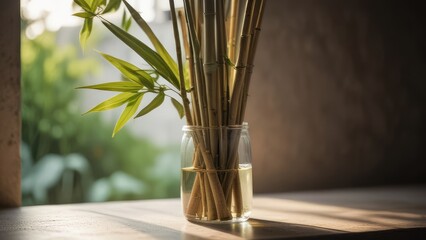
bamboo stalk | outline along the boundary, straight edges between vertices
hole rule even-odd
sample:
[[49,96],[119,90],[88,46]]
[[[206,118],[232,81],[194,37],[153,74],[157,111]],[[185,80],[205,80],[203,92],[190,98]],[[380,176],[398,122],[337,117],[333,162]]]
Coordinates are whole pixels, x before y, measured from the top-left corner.
[[198,147],[197,146],[194,152],[193,161],[192,166],[193,164],[194,171],[196,171],[196,177],[193,184],[193,189],[189,198],[189,199],[186,210],[186,214],[191,216],[195,216],[197,212],[198,212],[200,208],[200,204],[203,199],[204,195],[204,186],[202,181],[203,179],[203,174],[196,170],[201,169],[202,169],[201,163],[202,165],[202,160],[199,159],[203,157],[200,153],[200,148]]
[[[242,33],[240,40],[241,41],[240,46],[241,46],[237,63],[235,77],[235,85],[232,92],[229,124],[235,124],[242,125],[241,114],[240,107],[243,103],[243,93],[245,89],[245,79],[247,61],[250,55],[251,37],[253,22],[253,16],[257,17],[256,2],[249,0],[247,3]],[[237,182],[239,181],[238,172],[234,174],[228,174],[222,184],[223,190],[225,194],[225,197],[229,197],[233,185],[236,189],[240,184]],[[238,160],[237,153],[231,151],[228,161],[229,166],[235,166],[238,170]],[[235,137],[229,144],[231,148],[237,148],[239,137]],[[234,198],[238,201],[239,197],[237,194],[241,194],[241,191],[234,191]],[[239,207],[241,202],[237,202],[237,212],[240,211]],[[232,184],[235,180],[237,183]]]
[[203,76],[202,71],[202,64],[200,48],[200,38],[198,37],[201,33],[197,33],[198,29],[200,28],[197,15],[199,10],[194,10],[199,4],[199,0],[184,0],[184,6],[186,14],[186,18],[189,35],[190,50],[192,51],[191,57],[193,60],[194,72],[195,79],[194,77],[193,84],[195,90],[198,94],[199,99],[195,102],[200,113],[200,126],[208,126],[207,113],[207,105],[205,97],[204,89],[205,89]]
[[[212,198],[216,207],[217,215],[219,219],[231,219],[231,212],[226,207],[226,203],[219,179],[216,173],[214,172],[216,169],[214,165],[213,158],[210,152],[206,147],[210,145],[206,139],[197,132],[194,137],[194,143],[199,146],[201,151],[207,172],[208,186],[205,191],[206,193],[211,188]],[[204,115],[207,111],[206,106],[204,77],[202,72],[199,43],[196,35],[194,22],[191,8],[192,8],[190,0],[184,0],[184,6],[187,12],[186,16],[188,24],[191,47],[193,51],[195,73],[197,84],[197,89],[199,92],[200,103],[199,103],[201,115],[202,126],[208,126],[208,121]],[[210,199],[206,196],[207,201]]]
[[197,216],[195,215],[199,212],[200,202],[202,201],[203,189],[201,189],[202,184],[201,175],[197,171],[196,175],[189,200],[187,206],[186,204],[186,208],[185,215],[192,216]]
[[172,21],[174,32],[175,41],[177,57],[179,71],[180,89],[180,94],[182,98],[186,120],[188,125],[193,125],[193,122],[191,112],[189,107],[189,103],[190,103],[187,97],[187,93],[185,88],[185,84],[183,72],[182,55],[181,50],[180,39],[177,24],[176,12],[174,4],[174,0],[169,0],[170,7],[171,11]]
[[193,113],[192,112],[193,118],[193,124],[195,125],[199,125],[201,116],[200,110],[198,106],[197,105],[199,101],[198,98],[198,91],[195,91],[196,87],[195,77],[194,63],[192,55],[192,50],[189,45],[190,40],[188,34],[187,27],[185,19],[185,14],[183,9],[178,10],[178,16],[180,21],[182,32],[182,36],[184,44],[185,53],[188,64],[189,72],[189,76],[191,84],[191,91],[192,101],[191,101]]
[[260,34],[265,4],[265,0],[257,0],[254,9],[258,9],[258,11],[255,11],[254,21],[255,19],[254,27],[252,33],[252,39],[248,59],[246,71],[244,82],[244,86],[242,95],[242,99],[240,111],[239,116],[237,121],[241,124],[244,120],[244,117],[247,103],[247,99],[249,90],[251,77],[254,65],[253,66],[259,36]]
[[[206,216],[207,212],[206,206],[207,206],[206,192],[205,185],[204,180],[205,182],[206,177],[204,173],[201,173],[199,174],[200,178],[200,183],[201,195],[201,202],[200,202],[198,210],[200,218],[201,217]],[[200,210],[201,208],[201,212]]]
[[204,26],[203,10],[204,6],[203,7],[204,2],[201,0],[195,0],[196,4],[195,11],[197,19],[197,31],[199,39],[198,39],[200,43],[203,42],[202,39],[202,30]]
[[199,98],[197,103],[200,113],[201,126],[208,126],[207,111],[207,105],[205,97],[206,96],[205,91],[205,86],[202,71],[202,62],[200,54],[200,46],[196,32],[195,28],[195,24],[192,13],[192,7],[190,1],[192,0],[184,0],[184,6],[186,13],[187,25],[189,29],[190,43],[194,63],[195,77],[195,86],[198,93]]
[[[245,108],[247,101],[248,92],[251,74],[254,58],[254,53],[256,49],[258,33],[260,30],[261,19],[263,14],[264,4],[263,0],[255,0],[251,10],[249,9],[249,4],[246,11],[250,10],[251,11],[250,19],[246,18],[243,26],[244,32],[250,31],[250,36],[247,36],[247,42],[243,42],[244,36],[241,37],[241,42],[250,46],[246,52],[242,47],[240,52],[239,61],[239,65],[240,69],[237,69],[237,76],[242,78],[237,78],[238,82],[235,82],[242,85],[233,89],[235,90],[242,90],[241,94],[234,90],[233,100],[238,102],[232,110],[235,117],[235,124],[242,124],[244,118]],[[229,183],[234,181],[233,188],[233,194],[236,205],[236,213],[240,212],[242,208],[237,199],[240,197],[240,191],[236,191],[240,185],[238,174],[237,173],[224,180],[223,185],[228,189],[224,189],[225,193],[225,196],[228,196],[230,190]],[[233,156],[230,156],[229,163],[237,165],[237,155]],[[242,63],[246,62],[245,65]]]
[[[239,171],[238,150],[241,133],[240,128],[234,125],[242,125],[244,117],[253,66],[254,56],[257,44],[264,4],[264,0],[183,0],[185,11],[179,10],[177,14],[173,0],[169,0],[176,47],[177,65],[172,59],[144,20],[129,4],[125,2],[134,19],[153,42],[155,50],[147,51],[151,49],[143,46],[139,49],[133,48],[136,52],[148,51],[149,55],[141,54],[142,58],[152,60],[153,73],[162,68],[171,74],[159,74],[172,84],[174,89],[165,88],[158,82],[154,81],[153,89],[159,89],[160,97],[164,97],[164,90],[172,91],[181,97],[187,125],[191,126],[192,139],[185,138],[183,143],[194,144],[195,150],[191,158],[187,159],[188,153],[184,153],[182,163],[192,162],[192,168],[182,168],[183,179],[193,186],[182,185],[186,206],[184,206],[186,216],[190,219],[227,220],[232,219],[234,212],[240,217],[243,212],[243,203]],[[134,38],[123,31],[118,31],[116,25],[111,25],[100,13],[96,15],[116,35],[129,46],[135,44]],[[186,79],[186,67],[183,62],[178,25],[178,20],[181,26],[183,45],[189,72],[190,88]],[[235,69],[228,63],[228,59],[236,63]],[[151,91],[151,87],[148,85],[140,91]],[[80,4],[86,12],[90,12],[86,5]],[[189,195],[187,191],[187,187],[192,187]],[[182,149],[192,151],[188,146]],[[174,100],[173,96],[167,96]]]
[[229,35],[228,42],[228,46],[229,56],[230,60],[234,62],[236,61],[237,45],[238,32],[239,26],[238,28],[239,22],[239,16],[240,10],[239,12],[241,1],[239,0],[232,0],[231,3],[231,12],[228,25],[228,37]]
[[[228,22],[228,44],[227,42],[228,56],[232,63],[236,63],[237,42],[239,17],[240,0],[231,0],[231,5],[230,16]],[[229,78],[229,84],[231,92],[233,89],[234,82],[234,78],[233,78],[235,70],[231,67],[229,67],[229,72],[228,70]]]
[[217,137],[216,128],[214,128],[218,126],[218,103],[217,99],[218,95],[217,66],[216,59],[216,52],[215,41],[216,37],[215,32],[215,17],[216,17],[214,1],[210,0],[203,0],[204,13],[204,17],[203,38],[202,56],[203,62],[204,78],[206,83],[206,87],[205,91],[207,100],[208,117],[209,121],[209,127],[213,127],[209,134],[210,141],[209,150],[213,157],[214,162],[217,163],[217,148],[218,144]]
[[[190,59],[192,59],[193,66],[194,72],[194,77],[191,81],[194,88],[193,92],[195,93],[192,95],[196,97],[193,99],[196,112],[199,113],[199,124],[201,125],[205,124],[206,118],[206,111],[203,109],[205,105],[204,99],[199,99],[198,96],[203,91],[200,91],[202,88],[199,83],[201,77],[202,78],[200,66],[199,51],[199,44],[195,29],[195,23],[193,17],[194,16],[193,5],[194,4],[193,0],[184,0],[184,6],[186,14],[186,20],[189,34],[190,52],[191,52]],[[196,206],[200,203],[200,199],[196,198],[196,196],[190,196],[189,204],[187,210],[187,214],[191,215],[196,213],[198,209]],[[205,194],[204,182],[197,181],[199,182],[194,182],[194,187],[199,184],[203,191],[203,197]],[[205,212],[205,207],[206,205],[205,198],[204,196],[204,200],[201,202],[203,206],[203,212]]]
[[[192,94],[194,118],[197,125],[201,126],[202,132],[195,130],[194,143],[199,148],[204,170],[198,174],[194,182],[195,193],[191,195],[187,208],[187,215],[196,215],[212,220],[224,220],[232,218],[230,205],[234,204],[236,215],[241,216],[243,208],[243,203],[240,180],[238,176],[238,146],[240,134],[233,132],[230,136],[227,129],[231,125],[242,125],[253,61],[257,40],[258,28],[263,11],[263,1],[253,0],[248,0],[246,6],[239,44],[238,57],[234,75],[235,82],[231,91],[229,84],[230,80],[225,62],[227,52],[225,46],[232,42],[230,37],[227,42],[223,0],[184,0],[188,32],[186,33],[182,30],[183,37],[190,44],[185,50],[190,65],[191,83],[195,93]],[[218,169],[233,169],[230,173],[218,173]],[[235,29],[238,21],[234,20]],[[223,130],[220,126],[226,126]],[[204,13],[200,14],[201,8]],[[181,22],[182,27],[186,26]]]
[[216,100],[218,91],[217,84],[217,74],[218,66],[216,62],[215,23],[215,17],[216,15],[215,10],[214,1],[210,0],[204,0],[204,16],[203,39],[203,46],[202,50],[203,65],[204,75],[206,83],[206,87],[207,100],[209,116],[209,126],[218,126],[217,116],[218,108]]
[[225,14],[224,3],[223,5],[223,0],[216,0],[216,10],[217,14],[216,21],[216,26],[217,40],[216,38],[217,51],[218,75],[219,79],[220,97],[219,95],[221,109],[218,117],[222,125],[227,125],[228,116],[228,101],[229,95],[228,74],[227,67],[225,63],[225,59],[227,58],[227,54],[226,43],[227,45],[226,37]]
[[[226,169],[239,169],[238,161],[238,151],[239,139],[241,135],[241,131],[237,131],[236,129],[233,129],[228,136],[229,153],[227,161]],[[222,188],[225,195],[225,198],[231,198],[231,191],[233,187],[233,183],[234,179],[238,173],[239,172],[230,171],[229,173],[225,175],[225,177],[222,182]]]
[[[189,108],[189,101],[187,98],[184,79],[182,62],[181,49],[179,41],[179,35],[177,25],[177,21],[175,9],[174,4],[174,0],[169,0],[171,11],[173,26],[176,44],[176,50],[177,54],[179,71],[180,85],[180,90],[183,101],[187,123],[189,125],[193,125],[193,122]],[[199,212],[199,206],[201,199],[202,186],[200,183],[200,174],[197,173],[197,177],[193,187],[195,189],[191,193],[190,199],[189,201],[187,214],[194,214],[195,212]]]
[[[200,55],[194,53],[199,52],[197,44],[192,44],[193,48],[194,55],[195,61],[194,60],[195,67],[196,81],[196,85],[200,100],[198,104],[199,110],[201,114],[201,126],[208,126],[209,124],[208,114],[207,107],[207,103],[205,91],[205,87],[204,76],[202,73],[202,69]],[[197,135],[201,133],[196,131],[195,144],[201,147],[206,169],[214,169],[214,161],[209,150],[207,150],[205,146],[210,146],[210,140],[207,133],[202,136]],[[216,177],[208,174],[204,178],[204,182],[209,179],[210,184],[212,184],[212,194],[215,202],[219,202],[215,205],[222,206],[222,198],[221,193],[217,193],[219,184],[220,184]],[[204,207],[204,212],[208,212],[208,200],[213,199],[207,197],[207,191],[209,191],[210,185],[203,185],[205,200],[203,201]],[[227,212],[218,215],[227,219]],[[196,39],[192,42],[196,43]]]
[[231,97],[230,109],[229,118],[229,124],[233,125],[237,124],[237,118],[238,112],[244,81],[245,68],[247,61],[250,43],[250,29],[251,19],[253,7],[253,0],[248,0],[246,8],[245,15],[240,42],[240,47],[239,54],[237,62],[235,69],[235,80],[233,89]]
[[237,171],[234,175],[232,190],[233,194],[232,194],[235,206],[235,213],[237,217],[241,217],[243,210],[243,201],[241,191],[241,181],[240,181],[238,172]]
[[[205,185],[206,192],[207,208],[207,219],[210,220],[214,220],[218,218],[218,210],[214,200],[212,189],[210,186],[209,179],[210,178],[206,178]],[[208,171],[207,174],[209,174]]]
[[[193,139],[195,144],[199,149],[205,164],[205,169],[207,177],[204,181],[208,181],[209,185],[204,185],[205,190],[203,191],[207,194],[208,191],[211,191],[211,195],[207,196],[206,194],[207,203],[209,201],[213,201],[217,212],[217,217],[221,220],[231,219],[231,215],[230,211],[226,206],[226,202],[222,187],[217,174],[217,170],[214,165],[212,157],[209,150],[206,149],[205,143],[203,140],[203,136],[201,136],[199,131],[194,131]],[[192,215],[196,213],[198,208],[198,203],[192,202],[199,200],[198,195],[192,195],[189,201],[192,204],[188,204],[187,211],[187,215]],[[200,182],[196,183],[200,185]]]
[[224,194],[222,190],[221,185],[216,172],[216,169],[213,164],[211,157],[203,142],[198,140],[200,138],[198,137],[195,139],[201,148],[201,152],[205,161],[205,164],[207,172],[208,179],[210,183],[209,185],[212,191],[213,198],[215,203],[218,216],[219,219],[222,220],[230,219],[232,217],[229,209],[226,208],[226,202]]

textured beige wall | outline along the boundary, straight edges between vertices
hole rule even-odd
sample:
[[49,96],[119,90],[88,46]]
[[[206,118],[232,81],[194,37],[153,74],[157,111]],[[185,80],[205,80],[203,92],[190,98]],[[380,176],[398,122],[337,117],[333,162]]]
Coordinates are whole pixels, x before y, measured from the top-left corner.
[[257,53],[246,120],[250,123],[253,146],[254,183],[255,191],[263,192],[418,182],[426,182],[426,127],[426,28],[424,24],[426,19],[419,1],[319,0],[271,0],[267,3],[261,38]]
[[19,76],[20,74],[20,38],[19,31],[20,27],[19,12],[19,1],[3,1],[0,10],[0,106],[0,207],[10,207],[19,206],[21,203],[20,172],[21,168],[19,153],[20,135],[20,96],[19,92],[20,80]]

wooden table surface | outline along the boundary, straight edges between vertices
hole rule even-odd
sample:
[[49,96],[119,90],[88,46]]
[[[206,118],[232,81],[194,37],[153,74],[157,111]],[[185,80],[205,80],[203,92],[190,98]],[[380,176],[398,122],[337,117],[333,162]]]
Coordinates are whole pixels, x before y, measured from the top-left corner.
[[256,195],[253,202],[254,207],[251,220],[240,224],[196,224],[186,221],[183,216],[179,199],[149,200],[100,203],[36,206],[0,210],[0,239],[133,239],[295,239],[426,239],[426,186],[407,186],[403,187],[384,187],[275,194]]

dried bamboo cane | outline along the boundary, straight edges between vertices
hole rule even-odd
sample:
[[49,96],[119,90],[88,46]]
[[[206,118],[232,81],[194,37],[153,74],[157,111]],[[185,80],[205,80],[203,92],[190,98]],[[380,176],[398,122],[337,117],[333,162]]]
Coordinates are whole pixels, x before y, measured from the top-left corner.
[[247,103],[247,99],[249,90],[251,75],[253,70],[254,64],[253,66],[259,36],[260,34],[265,4],[265,0],[256,0],[254,9],[259,9],[253,13],[255,14],[254,18],[254,27],[252,31],[252,37],[249,56],[248,55],[247,67],[244,82],[244,87],[242,95],[242,102],[239,114],[238,122],[243,122],[244,117]]
[[[200,204],[201,202],[205,197],[204,193],[205,191],[203,183],[204,174],[199,172],[196,172],[196,176],[194,181],[193,188],[190,195],[188,203],[186,207],[186,214],[189,215],[194,216],[197,214],[195,213],[199,214],[200,207],[204,204]],[[195,170],[197,169],[201,169],[202,159],[201,161],[202,156],[200,152],[200,148],[196,147],[194,154],[193,160],[192,164]]]
[[207,214],[207,220],[215,220],[217,217],[216,206],[213,197],[213,193],[209,183],[209,178],[205,178],[205,184],[204,186],[206,197],[207,206],[206,204]]
[[247,3],[244,21],[243,24],[242,32],[240,40],[240,47],[239,54],[237,62],[235,69],[235,80],[233,89],[231,97],[229,119],[229,124],[233,125],[238,124],[237,119],[238,112],[241,98],[241,93],[243,88],[244,80],[245,68],[247,60],[249,54],[250,38],[250,25],[253,7],[253,0],[248,0]]
[[[207,212],[206,214],[207,208],[206,210],[207,203],[206,194],[206,190],[204,187],[205,184],[204,183],[205,179],[207,179],[207,176],[203,173],[201,174],[197,174],[200,178],[200,183],[201,193],[201,201],[199,205],[198,212],[200,217],[206,216]],[[200,211],[201,208],[201,213]]]
[[232,194],[235,205],[235,212],[237,217],[241,217],[243,210],[243,202],[241,190],[241,183],[238,172],[236,172],[234,176],[232,187]]
[[[195,191],[191,192],[190,201],[189,199],[187,210],[186,214],[194,216],[196,212],[199,216],[204,216],[206,211],[205,207],[207,203],[206,201],[205,190],[204,184],[205,174],[197,171],[196,179],[193,185],[194,189],[199,189],[199,191]],[[200,125],[201,123],[201,115],[200,110],[198,106],[199,101],[198,98],[198,91],[192,90],[192,99],[193,109],[195,118],[195,126]],[[190,63],[191,81],[191,88],[194,89],[196,88],[195,74],[193,68],[193,63],[192,57],[188,59]],[[197,164],[195,162],[193,165],[196,169],[200,169],[204,168],[200,164],[204,161],[200,160],[201,156],[199,153],[199,148],[197,147],[196,153],[194,157],[195,159],[199,160]],[[193,50],[189,49],[190,55],[188,56],[192,56],[192,51]],[[201,199],[197,196],[201,195]]]
[[[174,32],[176,47],[177,57],[179,70],[180,86],[180,93],[183,100],[184,108],[186,119],[188,125],[193,125],[193,122],[191,112],[189,108],[189,101],[187,98],[184,79],[183,72],[182,58],[181,53],[181,49],[179,39],[179,35],[177,25],[177,21],[175,9],[174,4],[174,0],[169,0],[171,11],[172,20]],[[198,184],[193,186],[193,190],[191,193],[190,200],[188,206],[189,211],[192,213],[192,211],[198,212],[200,199],[199,195],[200,195],[202,190],[200,184]],[[200,177],[198,173],[196,182],[200,182]],[[197,158],[194,160],[196,161],[199,159]],[[198,201],[194,200],[198,198]],[[195,166],[195,162],[193,165]]]
[[226,202],[224,194],[217,174],[217,170],[213,164],[211,156],[205,147],[204,142],[199,141],[198,137],[194,139],[197,142],[201,149],[201,152],[205,161],[207,175],[210,183],[209,186],[212,192],[214,202],[216,207],[217,215],[220,220],[224,220],[231,219],[232,216],[230,210],[226,206]]
[[198,103],[198,107],[200,111],[201,126],[208,126],[207,111],[207,107],[205,89],[204,77],[202,73],[202,62],[200,54],[200,46],[196,32],[195,28],[195,24],[192,13],[192,8],[190,0],[184,0],[184,5],[186,13],[186,17],[189,34],[190,44],[192,52],[192,57],[194,64],[195,77],[196,85],[196,90],[198,93],[199,100]]
[[227,42],[226,37],[225,12],[223,0],[217,0],[216,3],[216,32],[217,36],[216,43],[217,48],[216,49],[217,53],[216,54],[217,58],[218,70],[218,75],[220,87],[220,97],[219,95],[221,110],[219,113],[219,119],[222,125],[227,125],[227,117],[228,91],[229,93],[228,84],[228,73],[225,59],[227,58],[227,51],[226,46]]
[[178,65],[179,70],[180,90],[180,94],[182,98],[184,109],[185,114],[188,125],[193,125],[193,122],[191,112],[189,107],[189,103],[190,103],[187,97],[187,93],[185,88],[185,84],[183,72],[182,55],[181,50],[180,39],[177,25],[177,21],[176,12],[174,4],[174,0],[169,0],[169,2],[171,10],[172,21],[174,32],[175,41]]
[[219,108],[217,99],[218,97],[218,83],[217,74],[218,66],[216,60],[216,50],[215,17],[216,17],[214,0],[203,0],[204,14],[203,41],[202,54],[203,62],[204,78],[206,83],[206,87],[205,91],[207,100],[208,115],[210,131],[209,135],[210,141],[210,151],[213,157],[215,164],[218,159],[217,154],[218,141],[217,140],[217,127],[219,126],[218,117],[218,108]]
[[[241,116],[239,107],[242,103],[242,94],[244,90],[245,70],[250,53],[251,31],[253,20],[253,16],[257,16],[254,1],[250,0],[247,3],[241,38],[239,55],[236,68],[235,77],[235,85],[232,91],[229,124],[234,124],[241,125],[243,120],[238,118]],[[231,189],[234,189],[233,193],[235,201],[237,215],[242,211],[242,203],[238,200],[241,196],[241,190],[237,191],[240,185],[239,181],[238,172],[236,173],[227,175],[222,184],[225,197],[229,197],[231,194]],[[238,156],[236,152],[231,152],[227,162],[231,166],[237,167]],[[238,146],[239,137],[236,137],[230,144],[231,148],[234,148]]]
[[[227,130],[229,125],[241,125],[243,121],[252,66],[263,9],[263,0],[247,0],[239,45],[238,58],[233,77],[235,81],[231,91],[228,67],[225,63],[227,56],[227,50],[225,46],[228,46],[228,54],[235,50],[236,42],[233,48],[229,47],[235,37],[230,36],[227,41],[223,0],[184,0],[188,33],[182,30],[184,41],[188,43],[184,48],[190,63],[191,84],[195,90],[192,96],[194,123],[202,128],[203,133],[195,130],[194,141],[203,157],[196,157],[203,162],[203,172],[197,173],[186,214],[196,216],[205,217],[210,220],[224,220],[232,218],[230,210],[231,198],[235,205],[237,216],[241,216],[243,200],[241,193],[241,184],[238,175],[238,145],[240,133],[228,134]],[[238,18],[233,20],[228,20],[228,30],[231,35],[231,24],[237,29]],[[236,169],[229,174],[216,173],[221,169]],[[237,11],[239,3],[232,2],[232,11]],[[184,28],[183,17],[180,17],[182,27]],[[223,130],[220,126],[226,126]],[[234,33],[239,30],[233,30]]]
[[228,40],[228,45],[227,43],[228,49],[229,59],[235,62],[235,54],[237,49],[235,49],[237,40],[236,39],[238,27],[238,21],[239,17],[238,16],[239,12],[240,0],[232,0],[231,3],[231,11],[230,16],[228,22],[228,34],[227,32]]
[[[226,37],[225,14],[223,0],[216,0],[216,35],[217,33],[216,44],[217,48],[216,49],[217,62],[218,66],[218,79],[217,79],[219,86],[218,96],[217,98],[220,102],[218,103],[221,109],[218,113],[218,119],[220,123],[220,126],[227,126],[228,114],[229,85],[228,84],[228,74],[227,67],[225,63],[225,59],[227,58],[226,43],[227,45]],[[220,148],[219,165],[218,163],[220,169],[225,169],[227,156],[227,136],[220,129],[219,144]]]
[[193,16],[195,29],[197,34],[198,39],[197,37],[199,43],[202,43],[202,37],[203,19],[203,1],[201,0],[192,0],[192,4],[191,4],[193,12]]
[[[201,77],[200,70],[199,57],[195,54],[199,52],[198,38],[196,36],[193,16],[195,14],[192,7],[194,4],[194,0],[184,0],[184,6],[186,14],[186,19],[187,25],[189,32],[189,38],[188,40],[190,47],[189,49],[191,54],[189,56],[190,63],[192,63],[192,69],[194,69],[193,79],[191,79],[192,87],[196,90],[193,90],[193,105],[199,121],[198,124],[203,125],[206,118],[205,115],[205,111],[202,111],[203,107],[203,101],[198,98],[198,95],[200,87],[197,80]],[[198,196],[198,192],[191,192],[191,195],[188,204],[186,212],[187,215],[195,216],[198,211],[198,207],[201,200]],[[201,173],[197,172],[197,177],[194,183],[193,188],[203,189],[200,194],[205,198],[205,194],[204,181],[200,181],[205,178]],[[204,201],[200,205],[205,206]],[[205,210],[203,206],[203,213]]]
[[189,39],[186,22],[185,19],[185,14],[183,9],[179,9],[178,11],[178,15],[181,26],[183,42],[185,51],[186,59],[188,63],[189,72],[189,76],[191,84],[191,96],[192,102],[191,100],[192,105],[193,123],[195,125],[199,125],[201,116],[199,109],[197,106],[198,101],[199,103],[198,96],[198,92],[194,91],[196,83],[195,82],[195,76],[194,63],[192,55],[192,50],[189,45]]
[[[228,35],[227,33],[228,39],[227,47],[228,51],[228,56],[231,62],[236,63],[237,42],[239,17],[240,0],[232,0],[231,3],[230,17],[228,21]],[[231,67],[229,67],[229,72],[228,70],[229,78],[229,87],[231,92],[233,90],[234,80],[233,75],[234,77],[235,70]]]
[[[195,73],[195,77],[193,81],[193,85],[196,89],[195,91],[199,97],[197,102],[193,105],[196,105],[196,108],[200,114],[200,118],[199,126],[208,126],[207,109],[207,105],[205,97],[206,95],[204,91],[205,90],[204,77],[202,73],[201,59],[200,52],[200,47],[198,39],[196,32],[196,28],[193,16],[193,7],[190,0],[185,0],[184,5],[186,12],[186,19],[188,23],[187,25],[189,29],[190,43],[192,55],[194,66]],[[196,213],[197,209],[189,206],[186,214],[192,215]],[[190,202],[199,200],[196,197],[191,195],[190,198]],[[200,141],[204,141],[203,136],[199,136]],[[202,186],[204,196],[206,191],[204,186]],[[208,202],[203,201],[203,207]],[[198,181],[193,184],[200,184]],[[194,204],[190,206],[197,206]]]
[[[208,184],[204,192],[208,193],[211,189],[211,197],[210,198],[206,196],[207,201],[213,200],[216,208],[218,218],[222,220],[229,219],[232,217],[230,211],[226,207],[225,197],[221,188],[221,186],[216,170],[211,152],[205,147],[210,146],[209,140],[208,142],[209,137],[205,138],[197,133],[194,137],[194,141],[200,148],[204,160],[207,173]],[[195,69],[195,74],[197,82],[197,89],[199,92],[200,103],[199,103],[202,121],[202,126],[209,126],[209,120],[202,114],[208,112],[206,108],[206,97],[207,95],[205,91],[206,85],[204,82],[204,76],[202,73],[200,54],[200,50],[197,37],[196,36],[194,22],[191,12],[191,4],[189,0],[185,0],[184,4],[188,14],[186,15],[188,23],[191,47],[193,50]],[[188,211],[196,212],[196,210],[188,209]]]

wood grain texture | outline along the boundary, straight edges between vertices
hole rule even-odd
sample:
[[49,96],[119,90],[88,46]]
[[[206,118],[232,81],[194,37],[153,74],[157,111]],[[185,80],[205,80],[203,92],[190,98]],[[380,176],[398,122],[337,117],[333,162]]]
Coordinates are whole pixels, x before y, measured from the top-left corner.
[[0,10],[0,84],[0,182],[0,208],[5,207],[13,207],[20,206],[21,202],[20,172],[21,168],[19,152],[20,140],[20,128],[21,124],[20,117],[20,20],[19,1],[3,1]]
[[101,203],[23,207],[19,209],[0,210],[0,239],[145,239],[300,239],[367,239],[409,239],[425,239],[426,235],[426,186],[412,186],[410,187],[397,187],[338,190],[262,195],[255,196],[252,217],[248,222],[239,224],[196,224],[186,221],[183,216],[179,199],[153,200]]

